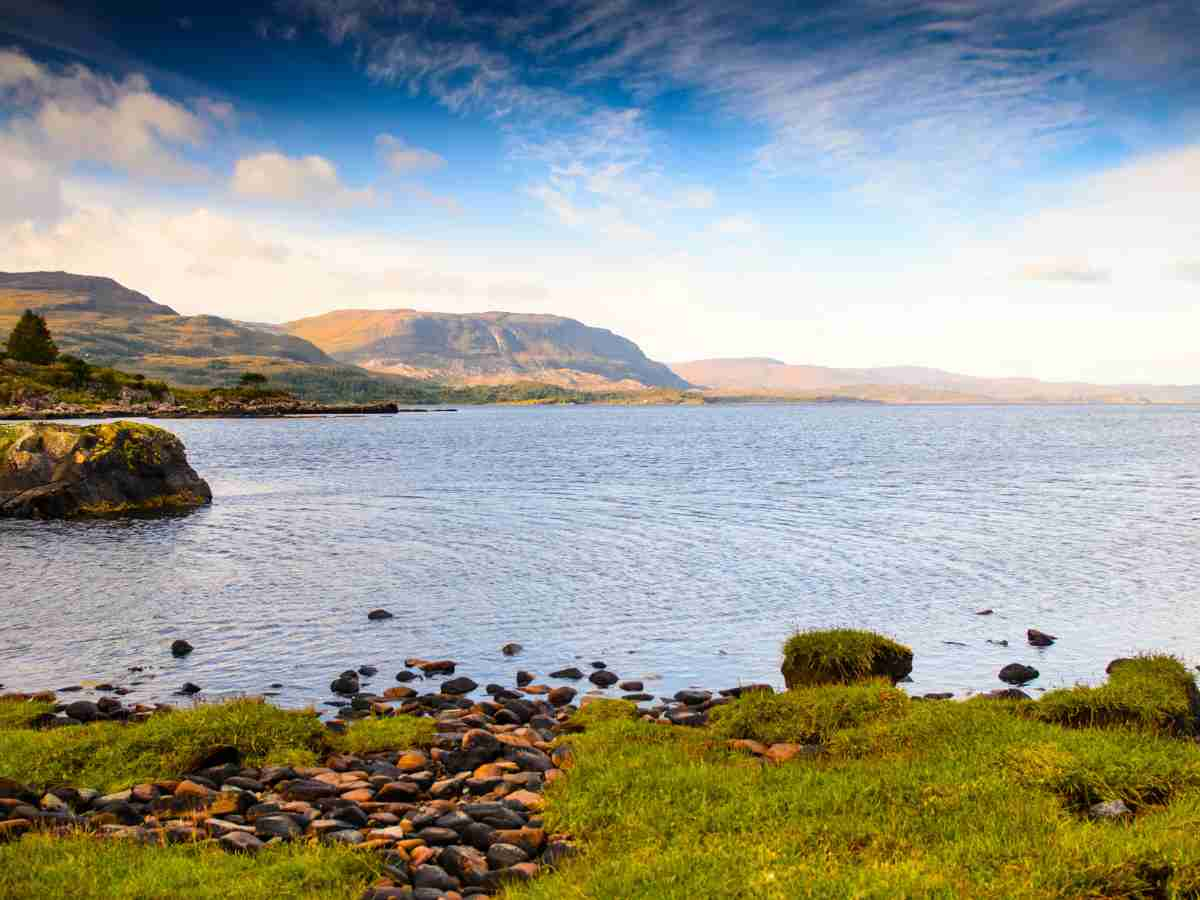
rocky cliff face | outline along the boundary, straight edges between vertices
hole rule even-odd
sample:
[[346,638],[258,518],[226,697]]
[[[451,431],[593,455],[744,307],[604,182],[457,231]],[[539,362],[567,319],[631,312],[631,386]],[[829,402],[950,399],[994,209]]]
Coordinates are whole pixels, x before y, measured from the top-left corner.
[[312,343],[339,361],[381,371],[471,383],[494,383],[522,379],[583,387],[619,383],[637,386],[686,388],[688,383],[662,364],[649,360],[635,343],[606,329],[590,327],[572,319],[548,315],[524,315],[499,312],[460,315],[403,310],[342,310],[286,324],[287,331]]
[[211,488],[189,465],[182,442],[172,434],[156,427],[130,422],[118,422],[82,427],[42,423],[0,427],[0,517],[50,519],[189,509],[212,502]]

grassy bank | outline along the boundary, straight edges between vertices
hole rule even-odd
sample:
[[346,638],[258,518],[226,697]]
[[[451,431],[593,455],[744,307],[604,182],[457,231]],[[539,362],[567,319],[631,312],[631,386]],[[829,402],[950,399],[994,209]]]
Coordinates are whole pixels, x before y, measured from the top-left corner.
[[[506,898],[887,897],[1163,897],[1200,895],[1200,751],[1195,743],[1196,691],[1192,676],[1178,661],[1157,655],[1117,664],[1106,685],[1049,692],[1040,702],[976,698],[965,702],[915,701],[861,664],[844,684],[813,684],[782,694],[754,693],[713,711],[709,727],[696,729],[646,723],[622,700],[591,704],[575,715],[570,773],[547,789],[546,830],[574,834],[583,851],[557,872],[507,889]],[[362,753],[429,742],[432,724],[402,717],[356,723],[342,736],[329,735],[311,714],[242,701],[168,713],[136,726],[96,725],[35,733],[24,726],[45,706],[0,703],[0,775],[45,786],[62,781],[109,790],[179,773],[195,755],[215,745],[236,745],[251,763],[315,761],[334,751]],[[74,895],[100,897],[241,896],[357,897],[373,874],[362,854],[310,845],[272,851],[252,861],[195,848],[150,849],[79,839],[30,838],[0,848],[0,896],[42,896],[30,884],[65,893],[70,873],[86,872]],[[784,743],[804,744],[804,751],[779,766],[730,743],[746,747]],[[1108,820],[1095,817],[1093,806],[1120,800],[1129,812]]]

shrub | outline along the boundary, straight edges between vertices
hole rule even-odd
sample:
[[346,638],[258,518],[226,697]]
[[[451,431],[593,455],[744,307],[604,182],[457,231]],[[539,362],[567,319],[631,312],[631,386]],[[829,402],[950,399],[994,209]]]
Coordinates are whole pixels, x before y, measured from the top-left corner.
[[1119,661],[1111,666],[1108,683],[1098,687],[1079,686],[1047,692],[1037,704],[1028,704],[1025,712],[1043,721],[1077,728],[1096,727],[1129,727],[1153,733],[1183,735],[1197,734],[1198,701],[1195,680],[1182,662],[1168,655],[1147,655]]
[[874,632],[848,629],[805,631],[794,635],[785,643],[782,671],[788,688],[820,684],[846,684],[873,678],[886,677],[894,684],[912,672],[912,650]]
[[713,734],[730,739],[750,739],[766,744],[782,742],[797,743],[826,743],[835,732],[864,724],[872,720],[893,720],[907,715],[912,703],[904,692],[894,687],[885,678],[849,686],[821,686],[797,688],[782,694],[751,692],[731,704],[714,708],[711,714]]

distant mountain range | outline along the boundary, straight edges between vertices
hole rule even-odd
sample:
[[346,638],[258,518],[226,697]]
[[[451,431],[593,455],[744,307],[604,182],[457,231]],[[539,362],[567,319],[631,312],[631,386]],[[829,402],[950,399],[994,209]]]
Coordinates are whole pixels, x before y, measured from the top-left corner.
[[675,364],[671,369],[697,387],[723,394],[756,394],[785,397],[830,396],[891,402],[1200,402],[1200,386],[1106,385],[1045,381],[1029,378],[983,378],[923,367],[837,368],[788,364],[773,358],[734,358],[704,360]]
[[979,378],[930,368],[902,367],[847,369],[788,364],[773,358],[711,359],[666,366],[648,358],[635,343],[613,332],[559,316],[505,313],[452,314],[409,310],[339,310],[282,324],[239,322],[212,316],[186,316],[108,278],[57,272],[0,273],[0,340],[27,307],[45,315],[60,349],[99,364],[111,365],[184,386],[210,387],[231,384],[242,372],[256,371],[307,399],[330,401],[481,399],[579,399],[580,392],[641,394],[646,400],[695,399],[693,386],[711,396],[792,399],[850,399],[889,402],[1200,402],[1200,386],[1101,385],[1050,382],[1020,378]]
[[359,366],[372,371],[469,385],[535,381],[575,389],[636,390],[646,387],[685,389],[690,385],[666,366],[648,359],[635,343],[612,332],[558,316],[488,312],[476,314],[448,314],[403,310],[341,310],[284,324],[281,331],[305,339],[340,362]]

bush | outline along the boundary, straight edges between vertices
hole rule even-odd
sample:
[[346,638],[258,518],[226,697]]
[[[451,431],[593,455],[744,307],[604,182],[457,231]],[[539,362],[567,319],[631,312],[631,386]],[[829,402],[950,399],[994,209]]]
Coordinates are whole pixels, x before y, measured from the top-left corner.
[[892,720],[906,716],[912,704],[907,695],[884,679],[848,686],[824,686],[797,688],[782,694],[753,691],[731,704],[714,708],[711,713],[713,733],[726,739],[748,739],[764,743],[826,743],[835,732],[861,725],[873,720]]
[[1127,727],[1158,734],[1193,735],[1197,733],[1197,715],[1200,710],[1194,678],[1181,661],[1168,655],[1147,655],[1119,661],[1111,665],[1108,683],[1098,687],[1079,686],[1047,692],[1037,704],[1028,704],[1026,713],[1044,721],[1076,728],[1099,727]]
[[870,631],[847,629],[805,631],[794,635],[785,643],[782,671],[788,688],[822,684],[845,684],[881,677],[887,678],[894,684],[911,673],[913,656],[911,649]]

